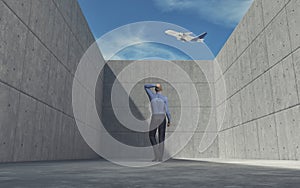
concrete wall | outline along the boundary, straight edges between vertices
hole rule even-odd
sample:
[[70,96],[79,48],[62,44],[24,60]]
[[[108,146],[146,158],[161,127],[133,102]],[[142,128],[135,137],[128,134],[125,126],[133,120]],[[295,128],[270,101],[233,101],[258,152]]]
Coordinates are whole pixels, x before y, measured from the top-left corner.
[[[218,124],[221,129],[219,133],[219,154],[221,158],[264,159],[287,159],[291,160],[300,159],[300,118],[299,100],[300,76],[300,34],[300,1],[296,0],[283,0],[279,1],[259,0],[255,0],[250,9],[236,28],[218,55],[215,61],[219,65],[221,69],[215,69],[216,104],[217,108]],[[226,86],[226,96],[224,93],[224,88],[219,87],[225,79]],[[223,119],[223,112],[225,115]]]
[[81,57],[89,45],[93,43],[94,39],[78,4],[76,0],[0,0],[0,107],[0,162],[71,159],[83,159],[99,157],[88,146],[80,135],[74,120],[72,109],[72,83],[75,71]]
[[[200,110],[199,121],[197,129],[193,137],[187,145],[175,158],[212,157],[218,157],[218,146],[217,139],[204,151],[200,151],[198,149],[204,133],[210,135],[216,135],[216,128],[214,102],[213,71],[213,65],[212,61],[172,61],[172,63],[176,64],[190,76],[197,90],[199,97],[199,106],[193,106]],[[141,74],[147,74],[147,69],[153,68],[153,63],[159,62],[162,67],[165,65],[165,61],[144,60],[138,61],[110,60],[104,70],[104,84],[103,88],[104,94],[103,98],[102,119],[105,127],[116,139],[128,145],[137,146],[151,146],[150,143],[148,133],[135,132],[124,127],[116,118],[112,109],[111,98],[111,91],[112,85],[119,73],[127,66],[134,62],[144,64],[145,70],[132,70],[133,72],[127,74],[128,78],[129,79],[124,82],[118,80],[116,81],[125,86],[129,84],[130,80],[134,80],[135,75],[134,71],[145,72]],[[170,136],[178,125],[181,111],[181,104],[179,99],[178,92],[185,92],[182,90],[176,91],[172,85],[161,79],[148,77],[136,83],[129,96],[131,110],[135,117],[141,120],[144,120],[150,117],[149,99],[144,90],[144,84],[149,83],[161,83],[163,87],[163,94],[168,97],[170,111],[172,118],[172,126],[167,129],[166,137]],[[178,138],[177,142],[183,142],[182,134],[186,134],[189,132],[181,132]],[[169,74],[167,68],[163,68],[160,70],[162,74]],[[177,85],[184,84],[189,84],[188,87],[190,87],[192,83],[172,83]],[[190,122],[185,122],[180,126],[189,126]],[[191,113],[191,120],[196,114]],[[209,130],[205,130],[207,126],[211,126]],[[124,106],[117,106],[116,108],[122,108]],[[206,69],[201,71],[200,67]],[[210,74],[205,76],[204,72]],[[179,143],[174,143],[175,145]]]
[[[300,21],[300,2],[296,0],[273,1],[263,0],[255,0],[252,6],[229,38],[215,60],[216,67],[211,61],[172,61],[190,75],[199,95],[200,105],[194,107],[200,110],[198,127],[192,139],[182,151],[177,154],[176,158],[195,158],[210,157],[252,159],[299,159],[300,109],[299,103],[300,97]],[[81,136],[75,122],[72,109],[72,84],[75,71],[81,57],[94,39],[76,0],[0,0],[0,107],[0,162],[46,160],[98,158],[97,154],[92,151]],[[123,127],[114,116],[110,102],[111,86],[117,74],[133,61],[110,61],[99,77],[96,90],[88,101],[96,100],[98,112],[109,132],[118,140],[129,145],[138,146],[149,146],[148,134],[131,131]],[[162,83],[165,89],[163,93],[168,96],[174,126],[178,123],[181,106],[178,102],[178,94],[172,86],[163,80],[147,78],[136,84],[130,94],[131,110],[137,118],[144,119],[150,116],[148,100],[143,88],[144,83]],[[217,133],[219,137],[204,151],[199,151],[203,138]],[[92,128],[86,113],[82,120],[82,128]],[[89,86],[84,86],[84,76],[74,80],[89,93]],[[93,59],[105,63],[99,52]],[[173,133],[174,127],[167,130],[167,136]],[[154,61],[140,61],[150,66]],[[209,72],[209,76],[205,75],[199,66]],[[191,112],[191,119],[196,115]],[[96,62],[91,62],[97,68]],[[86,105],[87,110],[91,107]],[[209,125],[210,129],[205,129]]]

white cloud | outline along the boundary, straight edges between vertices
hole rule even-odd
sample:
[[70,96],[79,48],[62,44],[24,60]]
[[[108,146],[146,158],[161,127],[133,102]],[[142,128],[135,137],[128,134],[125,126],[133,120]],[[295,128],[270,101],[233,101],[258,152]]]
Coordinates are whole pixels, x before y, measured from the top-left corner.
[[239,22],[246,12],[254,0],[154,0],[156,6],[160,8],[164,12],[176,11],[180,11],[196,13],[200,16],[202,20],[210,21],[216,24],[221,24],[229,27],[233,27]]
[[100,48],[105,60],[111,59],[112,56],[116,56],[113,58],[117,58],[116,53],[121,50],[131,45],[138,44],[144,41],[143,36],[143,28],[139,28],[139,30],[131,31],[130,26],[126,27],[126,26],[120,30],[116,29],[116,32],[113,31],[108,33],[97,40],[97,42]]

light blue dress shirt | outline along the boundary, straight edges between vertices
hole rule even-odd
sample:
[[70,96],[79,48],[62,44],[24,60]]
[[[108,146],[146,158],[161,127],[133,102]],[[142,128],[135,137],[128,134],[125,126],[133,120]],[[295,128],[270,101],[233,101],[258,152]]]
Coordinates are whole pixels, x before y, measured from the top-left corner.
[[145,90],[149,98],[150,102],[154,100],[152,99],[157,99],[157,98],[161,99],[164,103],[165,111],[168,121],[169,122],[171,122],[171,117],[168,106],[168,98],[165,96],[164,96],[159,92],[154,93],[151,89],[152,88],[156,87],[156,85],[154,84],[147,84],[145,85],[144,86]]

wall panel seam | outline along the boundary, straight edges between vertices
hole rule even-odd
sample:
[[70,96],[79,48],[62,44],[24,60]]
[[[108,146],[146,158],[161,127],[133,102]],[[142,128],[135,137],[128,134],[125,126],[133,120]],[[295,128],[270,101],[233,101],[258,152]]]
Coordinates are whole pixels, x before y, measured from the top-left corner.
[[227,98],[220,103],[221,104],[216,104],[217,108],[218,107],[225,103],[225,101],[229,100],[232,97],[238,93],[249,85],[263,75],[269,71],[274,67],[283,61],[299,49],[300,49],[300,47],[298,47],[290,53],[285,56],[276,63],[267,69],[265,71],[254,78],[249,82],[241,88],[235,92]]
[[290,110],[288,109],[294,108],[300,106],[300,103],[294,105],[287,107],[287,108],[276,111],[262,116],[254,118],[251,120],[246,121],[237,125],[231,126],[233,127],[226,128],[224,129],[219,131],[219,132],[223,132],[233,128],[236,127],[249,123],[253,121],[254,121],[267,117],[271,115],[274,115],[283,111]]
[[[235,62],[236,64],[236,62],[245,52],[252,44],[269,26],[273,21],[283,10],[284,8],[285,10],[286,5],[282,7],[277,13],[270,21],[262,30],[262,31],[259,32],[254,38],[241,53],[241,54],[238,55],[234,60],[225,70],[221,75],[221,76],[218,77],[215,82],[217,82],[221,77],[225,75],[226,71],[227,73],[228,71]],[[234,32],[230,35],[234,35],[236,33]],[[264,23],[264,18],[263,21]],[[263,7],[262,8],[263,10]]]

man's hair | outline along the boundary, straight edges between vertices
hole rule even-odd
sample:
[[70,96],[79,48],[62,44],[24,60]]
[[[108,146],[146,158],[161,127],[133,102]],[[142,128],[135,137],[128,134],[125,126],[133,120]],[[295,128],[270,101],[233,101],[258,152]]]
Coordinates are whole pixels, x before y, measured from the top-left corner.
[[155,87],[155,91],[157,92],[162,91],[162,86],[160,84],[160,87]]

